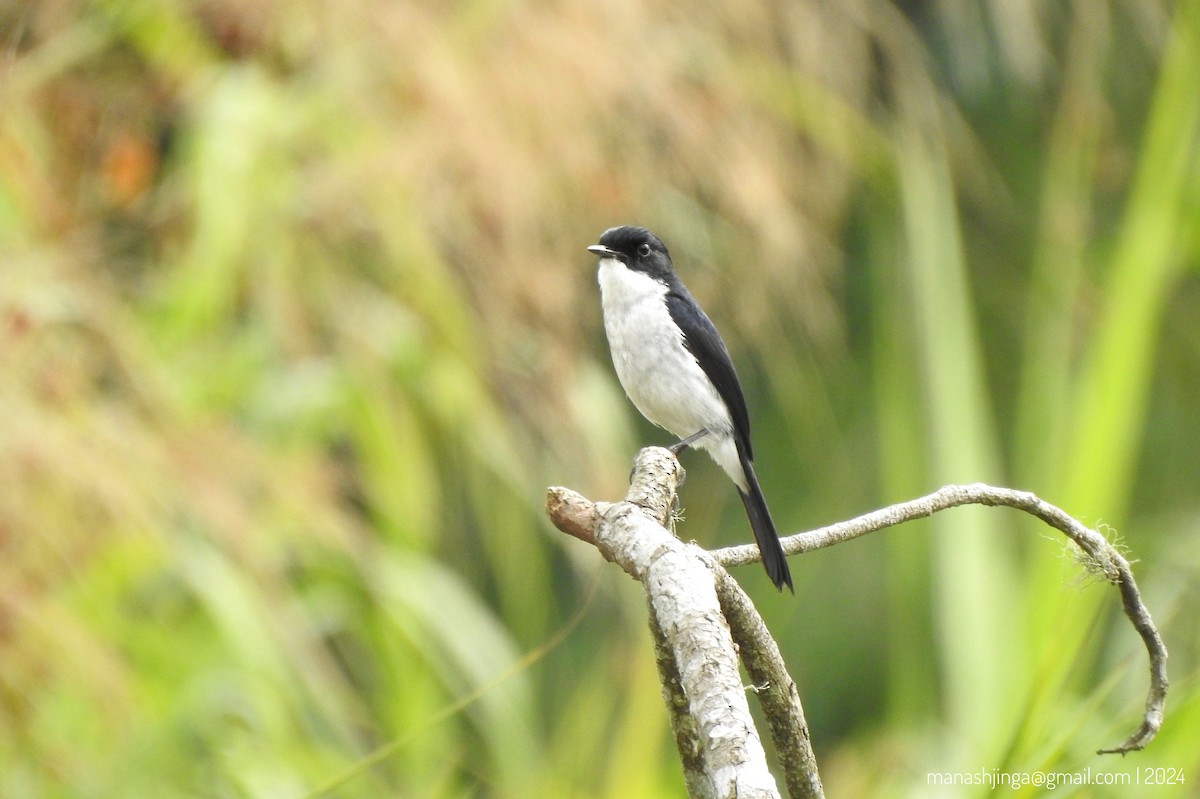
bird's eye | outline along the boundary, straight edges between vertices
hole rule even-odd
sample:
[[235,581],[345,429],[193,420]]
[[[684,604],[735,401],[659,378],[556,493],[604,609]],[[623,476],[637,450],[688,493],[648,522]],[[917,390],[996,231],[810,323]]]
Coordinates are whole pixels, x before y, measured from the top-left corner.
[[649,256],[651,252],[651,246],[647,243],[643,243],[638,247],[637,252],[640,257],[645,257]]

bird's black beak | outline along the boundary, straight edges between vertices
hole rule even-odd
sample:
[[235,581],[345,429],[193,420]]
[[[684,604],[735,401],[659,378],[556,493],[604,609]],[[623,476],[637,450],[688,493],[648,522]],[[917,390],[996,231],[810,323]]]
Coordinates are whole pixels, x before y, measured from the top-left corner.
[[587,247],[588,251],[591,252],[601,258],[611,258],[622,261],[624,260],[618,252],[602,245],[597,244]]

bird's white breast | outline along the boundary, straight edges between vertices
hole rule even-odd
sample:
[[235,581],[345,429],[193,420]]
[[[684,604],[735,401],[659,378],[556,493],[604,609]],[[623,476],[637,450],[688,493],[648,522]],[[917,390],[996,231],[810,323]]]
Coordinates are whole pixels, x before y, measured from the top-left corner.
[[732,424],[724,403],[692,354],[685,348],[681,331],[672,319],[665,302],[668,289],[664,284],[644,273],[632,270],[616,259],[606,258],[599,262],[599,279],[605,328],[616,372],[628,397],[647,419],[682,439],[705,427],[713,434],[696,445],[711,450],[723,441],[731,443]]

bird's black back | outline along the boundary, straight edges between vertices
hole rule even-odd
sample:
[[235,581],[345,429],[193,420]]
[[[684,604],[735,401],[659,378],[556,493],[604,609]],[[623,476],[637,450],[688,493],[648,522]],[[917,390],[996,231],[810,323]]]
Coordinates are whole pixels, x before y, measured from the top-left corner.
[[685,348],[694,356],[728,408],[736,437],[744,448],[748,457],[752,458],[749,417],[743,392],[727,348],[712,322],[679,279],[673,275],[674,279],[666,298],[667,307],[673,319],[683,332]]

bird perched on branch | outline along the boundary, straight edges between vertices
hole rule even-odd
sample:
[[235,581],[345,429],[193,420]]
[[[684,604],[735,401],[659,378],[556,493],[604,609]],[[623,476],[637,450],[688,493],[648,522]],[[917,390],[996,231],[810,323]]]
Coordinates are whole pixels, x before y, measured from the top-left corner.
[[743,393],[726,346],[711,321],[677,276],[667,247],[655,234],[641,227],[621,226],[604,231],[597,244],[587,248],[599,258],[599,280],[605,329],[615,369],[627,396],[647,420],[680,438],[672,452],[690,446],[705,449],[734,482],[744,505],[768,575],[777,588],[793,588],[787,561],[752,465],[749,418]]

